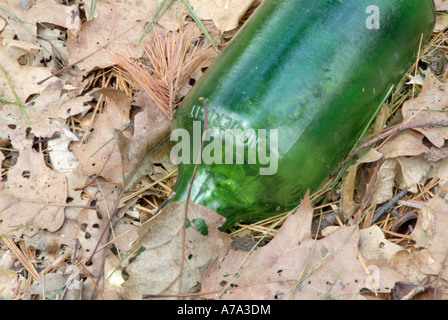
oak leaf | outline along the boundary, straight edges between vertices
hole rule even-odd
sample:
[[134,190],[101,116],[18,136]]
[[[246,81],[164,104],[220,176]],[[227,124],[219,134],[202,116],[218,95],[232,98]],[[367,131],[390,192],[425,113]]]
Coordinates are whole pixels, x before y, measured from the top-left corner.
[[366,286],[365,280],[367,276],[358,258],[358,243],[360,234],[358,228],[344,226],[321,240],[315,240],[311,235],[311,225],[313,210],[307,194],[296,212],[288,217],[274,238],[266,245],[253,251],[251,255],[238,250],[231,250],[223,261],[215,261],[203,279],[201,293],[209,298],[262,300],[285,299],[324,299],[328,298],[341,299],[363,299],[358,291]]
[[41,229],[46,229],[49,231],[56,231],[63,225],[65,217],[64,212],[64,205],[66,204],[67,192],[67,182],[64,174],[55,172],[46,166],[43,156],[43,154],[37,152],[28,145],[21,149],[17,162],[8,172],[8,178],[0,192],[0,234],[10,234],[18,236],[25,235],[31,237],[37,233]]
[[[206,207],[190,202],[188,206],[187,220],[185,220],[185,201],[169,203],[160,213],[145,223],[139,230],[139,237],[135,244],[135,248],[144,247],[144,251],[137,256],[136,260],[126,268],[129,278],[123,285],[129,299],[141,299],[143,295],[183,294],[197,292],[203,275],[211,263],[216,259],[221,259],[230,247],[230,239],[228,235],[217,230],[224,223],[224,218],[217,213]],[[196,219],[203,222],[207,226],[208,234],[204,234],[193,223]]]

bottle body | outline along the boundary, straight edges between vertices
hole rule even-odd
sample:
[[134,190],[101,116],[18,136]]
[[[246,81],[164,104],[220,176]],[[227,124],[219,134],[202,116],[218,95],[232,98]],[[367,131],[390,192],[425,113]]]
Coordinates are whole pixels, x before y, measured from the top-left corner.
[[[252,220],[295,208],[307,190],[315,191],[335,168],[356,141],[367,122],[384,99],[392,85],[397,83],[415,60],[422,35],[424,42],[430,37],[434,22],[434,6],[431,0],[377,0],[375,6],[370,5],[371,1],[363,0],[330,1],[324,0],[271,0],[264,1],[189,93],[176,113],[173,124],[173,133],[178,129],[189,135],[189,147],[183,138],[184,149],[180,152],[179,144],[176,150],[179,174],[174,190],[176,194],[173,201],[185,199],[193,171],[197,161],[204,117],[204,107],[199,98],[207,99],[208,109],[207,120],[208,134],[191,191],[191,200],[214,210],[227,218],[226,226],[242,220]],[[178,134],[172,141],[175,145],[181,141]],[[244,144],[244,149],[238,149],[239,143]]]

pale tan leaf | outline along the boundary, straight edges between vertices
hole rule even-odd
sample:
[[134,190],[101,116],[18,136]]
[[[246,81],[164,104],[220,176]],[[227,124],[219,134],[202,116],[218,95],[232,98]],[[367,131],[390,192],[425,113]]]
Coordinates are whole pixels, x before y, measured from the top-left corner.
[[375,150],[376,149],[372,149],[362,157],[354,164],[348,168],[346,176],[343,178],[342,187],[341,208],[341,212],[345,220],[352,216],[360,207],[360,204],[354,201],[355,183],[356,176],[360,165],[367,163],[373,163],[381,159],[383,155]]
[[38,22],[43,23],[49,23],[69,29],[74,31],[80,28],[81,22],[78,6],[77,5],[69,6],[63,5],[59,3],[54,0],[41,0],[34,3],[34,5],[27,11],[23,13],[22,17],[25,21],[29,21],[37,24]]
[[[430,72],[428,72],[425,78],[421,93],[415,98],[406,101],[403,105],[402,112],[404,121],[410,120],[412,116],[412,121],[437,120],[448,120],[448,95],[445,94],[448,90],[448,84],[442,83]],[[431,143],[440,148],[444,145],[444,141],[448,139],[448,131],[446,128],[438,126],[433,126],[429,127],[420,127],[412,129],[423,134]],[[426,105],[428,106],[417,114],[418,111]]]
[[[435,262],[441,266],[445,264],[448,256],[448,204],[446,200],[438,196],[435,196],[426,202],[426,206],[421,209],[419,215],[415,228],[411,235],[416,242],[415,246],[418,248],[426,248]],[[444,269],[443,276],[448,280],[448,270]]]
[[372,226],[366,229],[360,230],[360,234],[359,251],[363,257],[369,260],[390,260],[395,253],[403,249],[402,247],[387,240],[385,238],[384,234],[380,228],[376,225],[372,225]]
[[[115,64],[110,58],[109,51],[120,51],[124,46],[131,45],[136,52],[137,58],[141,56],[143,52],[143,46],[138,43],[147,23],[150,22],[160,3],[153,0],[143,0],[135,4],[124,5],[116,2],[102,1],[95,2],[95,11],[93,17],[81,26],[79,34],[69,35],[67,42],[67,47],[69,51],[69,64],[84,59],[77,64],[81,71],[85,74],[96,68],[106,68]],[[176,17],[173,11],[168,10],[158,22],[154,29],[160,30],[160,25],[169,30],[176,30],[180,26]],[[85,2],[86,12],[90,16],[90,2]],[[147,35],[148,39],[152,37],[155,31],[154,30]],[[96,52],[93,56],[90,54]]]
[[[436,17],[436,23],[434,28],[434,32],[440,32],[444,30],[448,25],[448,15],[444,14],[438,14]],[[448,10],[448,1],[447,4],[447,9],[445,10]]]
[[28,128],[31,128],[31,132],[38,137],[51,137],[57,132],[61,133],[67,128],[65,121],[70,115],[74,115],[85,112],[90,109],[88,102],[92,100],[92,96],[88,94],[72,99],[68,98],[63,89],[63,81],[57,80],[44,85],[45,88],[38,97],[28,104],[28,108],[23,108],[31,123],[27,122],[17,105],[9,104],[4,106],[0,111],[0,135],[6,136],[5,129],[12,126],[15,130],[24,131]]
[[[20,65],[17,61],[8,51],[7,47],[3,46],[0,46],[0,63],[4,69],[21,103],[24,104],[30,95],[42,93],[48,84],[57,80],[58,79],[52,79],[42,85],[38,85],[37,82],[42,79],[51,75],[50,69],[45,67],[33,67],[25,65]],[[15,98],[11,88],[3,74],[0,73],[0,91],[4,97],[5,100],[11,101],[15,101]],[[17,108],[19,107],[15,106],[13,107]]]
[[121,184],[123,180],[122,173],[122,166],[120,154],[115,137],[115,131],[124,129],[130,123],[129,114],[131,108],[129,99],[124,92],[116,89],[102,89],[97,90],[107,98],[107,106],[104,112],[96,115],[92,127],[89,127],[90,121],[90,115],[86,122],[85,131],[93,131],[88,137],[86,141],[81,140],[80,142],[74,143],[72,150],[76,157],[83,167],[84,173],[89,176],[93,176],[99,174],[110,182]]
[[420,282],[427,277],[428,274],[436,275],[440,270],[440,266],[431,256],[427,249],[423,249],[418,251],[414,250],[403,250],[399,251],[390,259],[389,264],[393,269],[401,274],[405,277],[406,281],[412,283],[416,284]]
[[448,1],[446,0],[434,0],[434,3],[437,11],[448,11]]
[[[228,235],[217,230],[224,223],[224,218],[215,212],[203,206],[192,203],[188,205],[188,222],[186,225],[185,214],[185,202],[175,202],[169,204],[156,216],[145,223],[139,231],[140,238],[136,242],[135,247],[143,246],[145,250],[125,269],[129,274],[129,278],[123,286],[129,299],[141,299],[142,295],[149,294],[157,295],[162,294],[173,294],[192,293],[198,291],[202,276],[213,261],[222,258],[230,247],[230,239]],[[208,235],[201,234],[193,225],[194,219],[202,219],[208,227]]]
[[18,276],[16,272],[11,270],[0,269],[0,299],[9,299],[13,297],[13,293],[15,288],[16,288],[18,280]]
[[402,156],[417,156],[429,152],[429,148],[424,145],[422,141],[424,137],[424,135],[418,132],[411,130],[406,130],[406,131],[399,133],[395,135],[382,147],[378,151],[383,154],[384,158],[394,158]]
[[171,122],[166,116],[147,95],[141,94],[137,94],[136,100],[142,111],[136,114],[134,118],[134,125],[133,136],[127,137],[119,132],[117,134],[118,147],[120,151],[123,169],[123,174],[125,185],[125,191],[134,188],[135,184],[139,182],[144,175],[150,175],[153,171],[153,165],[156,163],[163,164],[170,169],[171,163],[169,156],[169,152],[172,144],[168,141],[164,144],[160,144],[169,134],[171,126]]
[[55,231],[59,229],[64,222],[64,206],[66,202],[67,194],[67,183],[64,174],[55,172],[46,166],[44,159],[42,154],[37,152],[29,146],[23,148],[20,152],[17,163],[8,171],[8,180],[4,183],[3,187],[0,191],[0,234],[13,234],[19,236],[24,234],[30,237],[34,235],[41,229],[46,229],[50,231]]
[[214,1],[206,0],[188,0],[188,2],[197,16],[202,19],[207,20],[213,20],[217,28],[222,32],[229,31],[236,28],[240,20],[255,0],[212,0]]
[[437,178],[442,179],[448,175],[448,158],[442,159],[438,161],[434,162],[427,161],[423,156],[419,156],[415,157],[400,157],[396,159],[400,169],[396,177],[396,180],[401,189],[407,187],[409,191],[416,193],[418,190],[417,185],[424,185],[427,180],[433,178]]
[[310,235],[312,214],[312,208],[307,195],[296,213],[288,217],[272,241],[262,247],[257,249],[243,261],[247,253],[241,253],[241,251],[230,250],[224,261],[212,265],[203,280],[201,292],[209,298],[236,299],[255,299],[259,300],[282,299],[325,299],[329,298],[340,299],[363,299],[359,294],[359,290],[366,286],[365,281],[366,275],[362,266],[358,259],[358,250],[359,230],[355,227],[343,226],[322,240],[315,241]]

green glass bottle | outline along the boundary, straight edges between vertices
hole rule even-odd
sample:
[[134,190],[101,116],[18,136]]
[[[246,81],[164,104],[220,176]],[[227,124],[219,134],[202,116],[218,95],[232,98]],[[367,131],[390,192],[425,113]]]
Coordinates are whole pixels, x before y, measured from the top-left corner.
[[254,13],[189,93],[175,115],[171,139],[173,143],[172,158],[178,165],[178,178],[174,189],[175,195],[172,201],[185,200],[198,155],[204,116],[204,107],[200,97],[206,98],[208,106],[207,122],[208,134],[191,191],[191,200],[214,210],[227,218],[224,229],[240,221],[251,221],[294,208],[299,203],[307,190],[316,191],[354,144],[368,121],[385,98],[392,85],[397,83],[416,59],[421,37],[423,46],[430,37],[435,22],[435,8],[432,0],[264,0]]

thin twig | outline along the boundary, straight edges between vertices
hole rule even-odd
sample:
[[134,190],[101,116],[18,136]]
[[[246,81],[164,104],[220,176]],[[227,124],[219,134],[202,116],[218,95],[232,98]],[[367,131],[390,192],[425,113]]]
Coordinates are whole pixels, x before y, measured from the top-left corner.
[[3,242],[8,248],[16,257],[21,263],[28,272],[33,280],[35,280],[38,278],[39,274],[36,270],[34,266],[28,259],[25,255],[17,246],[11,238],[3,236],[0,237],[0,238]]
[[424,120],[420,121],[398,125],[386,131],[382,134],[362,144],[353,151],[339,166],[335,171],[339,171],[343,167],[358,153],[362,150],[378,142],[383,139],[392,135],[398,132],[419,127],[430,126],[448,126],[448,120]]
[[392,206],[396,204],[407,192],[407,187],[406,187],[398,193],[391,199],[388,201],[377,210],[374,214],[371,221],[371,224],[373,224],[387,211],[392,208]]

